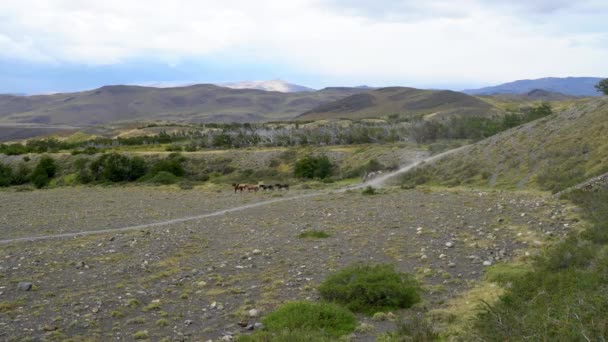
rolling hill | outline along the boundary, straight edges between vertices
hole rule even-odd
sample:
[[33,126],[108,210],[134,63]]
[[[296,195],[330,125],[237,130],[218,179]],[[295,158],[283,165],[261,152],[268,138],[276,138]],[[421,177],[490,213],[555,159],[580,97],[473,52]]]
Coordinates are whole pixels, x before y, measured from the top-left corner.
[[88,91],[50,95],[22,96],[0,95],[0,124],[23,124],[27,123],[82,126],[141,120],[169,120],[179,122],[254,122],[285,119],[290,119],[323,103],[330,102],[363,91],[355,88],[327,88],[320,91],[288,93],[248,89],[233,89],[204,84],[184,87],[164,88],[119,85],[103,87]]
[[540,89],[552,92],[557,92],[574,96],[598,96],[601,94],[593,87],[603,78],[591,77],[573,77],[561,78],[550,77],[530,80],[519,80],[495,86],[487,87],[476,89],[471,89],[463,90],[464,93],[475,95],[510,94],[523,94],[528,93],[536,89]]
[[396,114],[403,116],[419,116],[423,115],[439,117],[456,114],[461,115],[485,115],[496,113],[497,109],[488,103],[472,96],[457,92],[445,90],[425,90],[402,87],[387,87],[356,94],[328,103],[322,104],[311,110],[300,115],[297,119],[308,120],[338,118],[363,118],[378,117]]
[[526,186],[552,191],[559,191],[566,187],[575,185],[588,179],[608,172],[608,105],[608,97],[600,97],[576,102],[569,108],[552,115],[498,134],[447,156],[432,164],[427,165],[406,176],[405,183],[413,184],[427,182],[449,185],[471,184],[475,185],[508,188],[520,188]]

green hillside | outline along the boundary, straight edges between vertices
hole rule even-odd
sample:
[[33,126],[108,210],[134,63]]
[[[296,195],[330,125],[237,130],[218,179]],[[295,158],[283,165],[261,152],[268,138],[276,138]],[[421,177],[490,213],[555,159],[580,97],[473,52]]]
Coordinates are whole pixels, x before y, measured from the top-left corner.
[[484,116],[496,114],[500,112],[492,104],[472,96],[457,92],[445,90],[425,90],[402,87],[388,87],[352,95],[330,103],[323,104],[299,116],[299,119],[308,120],[338,118],[363,118],[380,117],[397,114],[403,117],[417,117],[424,116],[443,117],[455,114],[460,115],[467,115]]
[[408,186],[428,182],[451,186],[465,184],[509,188],[520,188],[528,186],[555,192],[579,183],[591,177],[608,172],[608,104],[608,97],[578,101],[570,107],[555,114],[506,131],[479,142],[465,149],[447,156],[432,164],[426,165],[405,176],[402,182]]
[[0,124],[30,123],[45,124],[65,124],[75,126],[95,125],[136,120],[168,120],[178,122],[256,122],[292,118],[323,103],[330,102],[363,91],[355,88],[329,88],[312,92],[285,93],[248,89],[232,89],[205,84],[184,87],[168,88],[159,88],[135,86],[107,86],[84,92],[34,96],[20,96],[0,95]]

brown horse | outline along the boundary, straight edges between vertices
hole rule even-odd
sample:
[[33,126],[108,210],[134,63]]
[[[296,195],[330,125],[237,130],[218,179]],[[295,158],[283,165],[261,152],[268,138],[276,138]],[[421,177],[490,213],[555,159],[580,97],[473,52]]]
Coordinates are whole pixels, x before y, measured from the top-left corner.
[[245,184],[234,183],[231,185],[235,188],[234,189],[235,194],[237,191],[243,192],[243,190],[247,189],[247,184]]

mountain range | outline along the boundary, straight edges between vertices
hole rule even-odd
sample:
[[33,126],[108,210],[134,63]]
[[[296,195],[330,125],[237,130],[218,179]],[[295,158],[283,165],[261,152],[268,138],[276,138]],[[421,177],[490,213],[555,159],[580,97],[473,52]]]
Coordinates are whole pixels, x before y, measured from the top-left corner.
[[564,78],[549,77],[540,79],[524,80],[519,80],[494,86],[487,87],[476,89],[467,89],[462,91],[465,93],[475,95],[514,94],[524,94],[536,89],[539,89],[551,92],[555,92],[575,96],[599,96],[601,95],[594,86],[603,79],[595,77],[568,77]]

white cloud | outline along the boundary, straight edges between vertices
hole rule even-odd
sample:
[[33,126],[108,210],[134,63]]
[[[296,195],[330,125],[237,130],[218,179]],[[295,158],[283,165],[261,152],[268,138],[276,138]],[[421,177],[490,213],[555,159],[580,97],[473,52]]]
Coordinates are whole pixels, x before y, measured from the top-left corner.
[[365,82],[380,84],[428,81],[448,82],[495,82],[527,77],[578,75],[597,75],[608,70],[608,47],[600,43],[606,41],[608,25],[599,21],[592,32],[556,30],[553,23],[566,13],[570,24],[588,15],[597,20],[599,13],[608,13],[604,2],[592,1],[571,2],[561,1],[516,1],[507,6],[504,2],[475,0],[422,2],[389,0],[372,2],[359,0],[237,0],[207,1],[187,0],[177,1],[155,0],[4,0],[0,8],[0,56],[58,63],[111,64],[134,58],[161,60],[169,64],[179,63],[179,59],[221,55],[263,63],[281,63],[296,69],[337,79],[357,78]]

